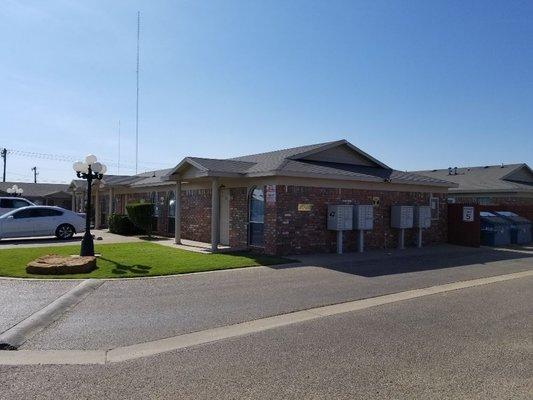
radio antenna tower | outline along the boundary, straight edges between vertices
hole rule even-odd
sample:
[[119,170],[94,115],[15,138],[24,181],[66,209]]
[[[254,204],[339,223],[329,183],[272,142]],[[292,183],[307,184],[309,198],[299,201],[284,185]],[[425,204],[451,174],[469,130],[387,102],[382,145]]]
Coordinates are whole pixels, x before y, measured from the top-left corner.
[[117,175],[120,175],[120,167],[121,149],[121,123],[119,119],[118,122],[118,154],[117,171]]
[[136,144],[135,167],[135,173],[138,174],[138,144],[139,136],[138,138],[139,124],[139,75],[140,53],[140,11],[138,11],[137,17],[137,49],[136,72]]

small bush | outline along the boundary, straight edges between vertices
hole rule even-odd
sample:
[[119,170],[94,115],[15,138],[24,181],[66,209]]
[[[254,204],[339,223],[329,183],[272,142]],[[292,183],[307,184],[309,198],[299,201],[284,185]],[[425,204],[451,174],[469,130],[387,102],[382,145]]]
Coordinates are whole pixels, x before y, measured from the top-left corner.
[[154,204],[150,203],[133,203],[126,206],[127,214],[132,223],[138,228],[145,232],[149,236],[151,236],[152,230],[153,220]]
[[109,218],[108,222],[109,232],[122,235],[131,235],[138,234],[143,232],[134,225],[131,221],[127,215],[121,214],[112,214]]

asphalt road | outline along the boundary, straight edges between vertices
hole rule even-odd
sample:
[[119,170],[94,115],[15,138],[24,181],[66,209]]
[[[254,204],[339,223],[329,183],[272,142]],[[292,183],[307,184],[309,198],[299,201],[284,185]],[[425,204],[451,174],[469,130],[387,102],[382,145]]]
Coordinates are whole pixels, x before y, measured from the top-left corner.
[[[436,248],[414,249],[388,255],[379,253],[314,256],[304,258],[305,264],[315,266],[283,267],[261,267],[156,279],[108,281],[58,320],[26,342],[21,349],[103,349],[132,344],[308,308],[452,282],[533,269],[533,254],[449,246],[441,246]],[[44,282],[21,280],[0,280],[0,299],[3,305],[0,315],[0,329],[4,330],[46,305],[78,282],[70,281]]]
[[24,344],[21,349],[103,349],[132,344],[309,308],[452,282],[533,269],[533,253],[528,254],[486,249],[472,249],[450,246],[442,246],[425,250],[413,249],[388,256],[372,253],[365,255],[349,254],[339,257],[331,255],[305,258],[306,264],[318,266],[253,268],[148,280],[108,281],[54,323]]
[[301,323],[264,332],[137,360],[107,365],[76,366],[0,367],[0,399],[61,399],[66,398],[105,399],[204,399],[400,399],[530,399],[533,391],[533,277],[519,279],[445,293]]
[[0,333],[47,305],[79,283],[74,281],[44,281],[22,280],[0,279]]

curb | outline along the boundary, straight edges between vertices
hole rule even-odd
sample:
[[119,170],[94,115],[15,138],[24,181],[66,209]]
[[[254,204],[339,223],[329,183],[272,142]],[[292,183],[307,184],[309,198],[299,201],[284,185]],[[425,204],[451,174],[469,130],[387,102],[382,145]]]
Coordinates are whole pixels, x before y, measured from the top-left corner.
[[105,281],[99,281],[88,278],[46,306],[15,325],[0,335],[0,348],[12,350],[17,349],[33,335],[59,318],[65,311],[79,303],[86,295],[102,285]]

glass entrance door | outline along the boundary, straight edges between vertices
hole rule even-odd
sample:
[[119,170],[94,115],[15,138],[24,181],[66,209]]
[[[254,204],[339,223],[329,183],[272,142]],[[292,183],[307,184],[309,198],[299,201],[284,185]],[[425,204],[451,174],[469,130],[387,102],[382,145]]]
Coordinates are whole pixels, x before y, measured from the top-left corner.
[[249,205],[249,245],[262,247],[264,243],[264,192],[262,188],[256,188],[258,187],[252,189],[250,194]]

